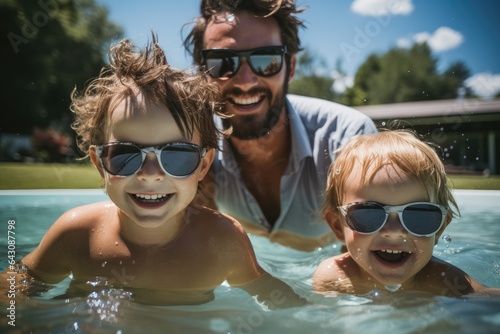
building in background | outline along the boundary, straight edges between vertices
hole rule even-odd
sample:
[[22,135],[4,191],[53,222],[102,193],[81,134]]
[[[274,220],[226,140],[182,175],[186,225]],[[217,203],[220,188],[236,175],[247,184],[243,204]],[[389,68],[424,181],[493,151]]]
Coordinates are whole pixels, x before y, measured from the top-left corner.
[[441,147],[443,159],[448,173],[452,173],[487,175],[500,175],[500,99],[487,100],[467,99],[457,99],[455,100],[441,100],[364,106],[356,108],[371,117],[378,127],[386,127],[392,122],[397,120],[401,126],[414,129],[428,141],[435,143]]

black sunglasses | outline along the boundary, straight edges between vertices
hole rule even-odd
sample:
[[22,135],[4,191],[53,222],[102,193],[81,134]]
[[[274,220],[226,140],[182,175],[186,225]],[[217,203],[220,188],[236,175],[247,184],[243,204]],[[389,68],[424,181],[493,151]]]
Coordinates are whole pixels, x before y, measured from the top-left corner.
[[186,177],[194,173],[208,149],[191,143],[171,143],[164,145],[147,147],[125,142],[113,142],[103,145],[96,146],[96,153],[99,158],[104,169],[110,174],[118,176],[129,176],[138,172],[143,166],[146,156],[150,152],[154,152],[161,167],[166,174],[178,178]]
[[403,227],[410,233],[416,236],[423,236],[428,237],[436,234],[442,226],[447,213],[446,208],[440,205],[428,202],[416,202],[395,206],[384,205],[376,202],[356,202],[337,207],[345,219],[348,226],[354,231],[361,234],[372,234],[383,228],[387,221],[390,212],[396,212]]
[[206,49],[202,50],[203,65],[205,65],[210,76],[214,78],[229,78],[235,75],[238,71],[241,65],[241,58],[245,57],[251,69],[256,75],[264,77],[269,77],[279,73],[283,65],[283,57],[287,52],[287,46],[267,46],[248,50],[214,49]]

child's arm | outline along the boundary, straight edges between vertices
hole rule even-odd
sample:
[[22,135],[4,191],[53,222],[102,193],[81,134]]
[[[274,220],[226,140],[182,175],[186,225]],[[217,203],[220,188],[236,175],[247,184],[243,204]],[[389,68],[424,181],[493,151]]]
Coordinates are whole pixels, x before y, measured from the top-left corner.
[[307,301],[296,294],[292,288],[282,281],[263,271],[261,275],[256,279],[248,283],[237,286],[248,292],[251,296],[255,296],[259,302],[260,302],[270,309],[276,309],[306,305]]
[[[73,209],[63,214],[48,230],[37,247],[30,253],[23,258],[20,262],[27,267],[28,273],[33,277],[47,283],[55,283],[59,282],[65,278],[71,273],[68,259],[70,255],[69,250],[73,247],[67,247],[77,241],[75,237],[75,227],[78,223],[78,219],[79,215],[77,209]],[[77,233],[84,237],[83,233]]]
[[[56,283],[62,280],[70,274],[66,260],[68,252],[65,246],[66,242],[63,239],[70,215],[66,213],[57,220],[48,230],[37,247],[16,264],[7,267],[0,275],[2,291],[15,291],[15,293],[29,291],[32,285],[32,277],[46,283]],[[8,290],[3,289],[8,282]],[[4,298],[0,298],[0,301],[4,301]]]
[[264,303],[269,309],[298,306],[306,304],[306,300],[297,295],[292,288],[282,281],[272,276],[266,272],[258,265],[252,245],[244,229],[236,222],[234,226],[235,230],[232,242],[235,247],[233,254],[237,256],[232,258],[232,269],[229,274],[227,280],[229,284],[243,289],[251,295],[256,297],[258,301]]

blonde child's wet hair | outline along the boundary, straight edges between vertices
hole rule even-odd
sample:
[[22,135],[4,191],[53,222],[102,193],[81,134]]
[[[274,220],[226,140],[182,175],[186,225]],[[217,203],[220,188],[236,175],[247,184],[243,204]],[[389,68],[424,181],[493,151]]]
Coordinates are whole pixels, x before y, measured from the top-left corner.
[[102,69],[98,77],[92,80],[81,93],[73,90],[71,109],[75,115],[75,120],[71,127],[77,132],[77,143],[80,149],[87,155],[91,145],[100,145],[106,143],[108,137],[109,127],[112,111],[122,100],[129,97],[134,99],[138,94],[143,94],[157,104],[167,106],[183,135],[187,138],[192,138],[194,131],[200,135],[202,146],[210,148],[218,148],[218,131],[213,118],[214,113],[221,116],[221,100],[218,88],[215,84],[209,83],[207,77],[202,75],[189,73],[176,69],[169,65],[164,52],[157,42],[156,36],[152,32],[152,39],[144,50],[138,49],[130,39],[125,39],[110,48],[109,53],[110,63]]
[[361,179],[362,185],[370,184],[378,171],[389,165],[395,167],[405,174],[413,177],[419,181],[427,191],[430,201],[444,206],[448,212],[443,226],[436,235],[437,239],[454,217],[459,215],[459,210],[448,183],[444,165],[438,155],[432,147],[417,137],[414,132],[407,130],[382,130],[378,133],[356,136],[338,150],[336,158],[329,170],[323,210],[324,216],[328,213],[339,216],[338,206],[344,205],[345,183],[350,176],[355,164],[361,165]]

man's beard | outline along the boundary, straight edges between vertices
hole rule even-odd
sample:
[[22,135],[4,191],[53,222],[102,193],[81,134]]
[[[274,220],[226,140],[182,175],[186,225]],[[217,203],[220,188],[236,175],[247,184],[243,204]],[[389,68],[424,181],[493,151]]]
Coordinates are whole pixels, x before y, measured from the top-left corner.
[[[286,94],[288,86],[288,81],[285,79],[283,90],[279,91],[274,102],[272,100],[272,93],[268,90],[263,91],[259,90],[260,92],[264,92],[271,104],[263,119],[261,119],[261,115],[240,115],[227,118],[222,120],[224,129],[232,128],[231,136],[239,139],[246,140],[258,139],[268,134],[278,122],[285,109],[284,107],[286,102]],[[231,92],[237,96],[237,88]],[[250,90],[250,94],[255,93]]]

